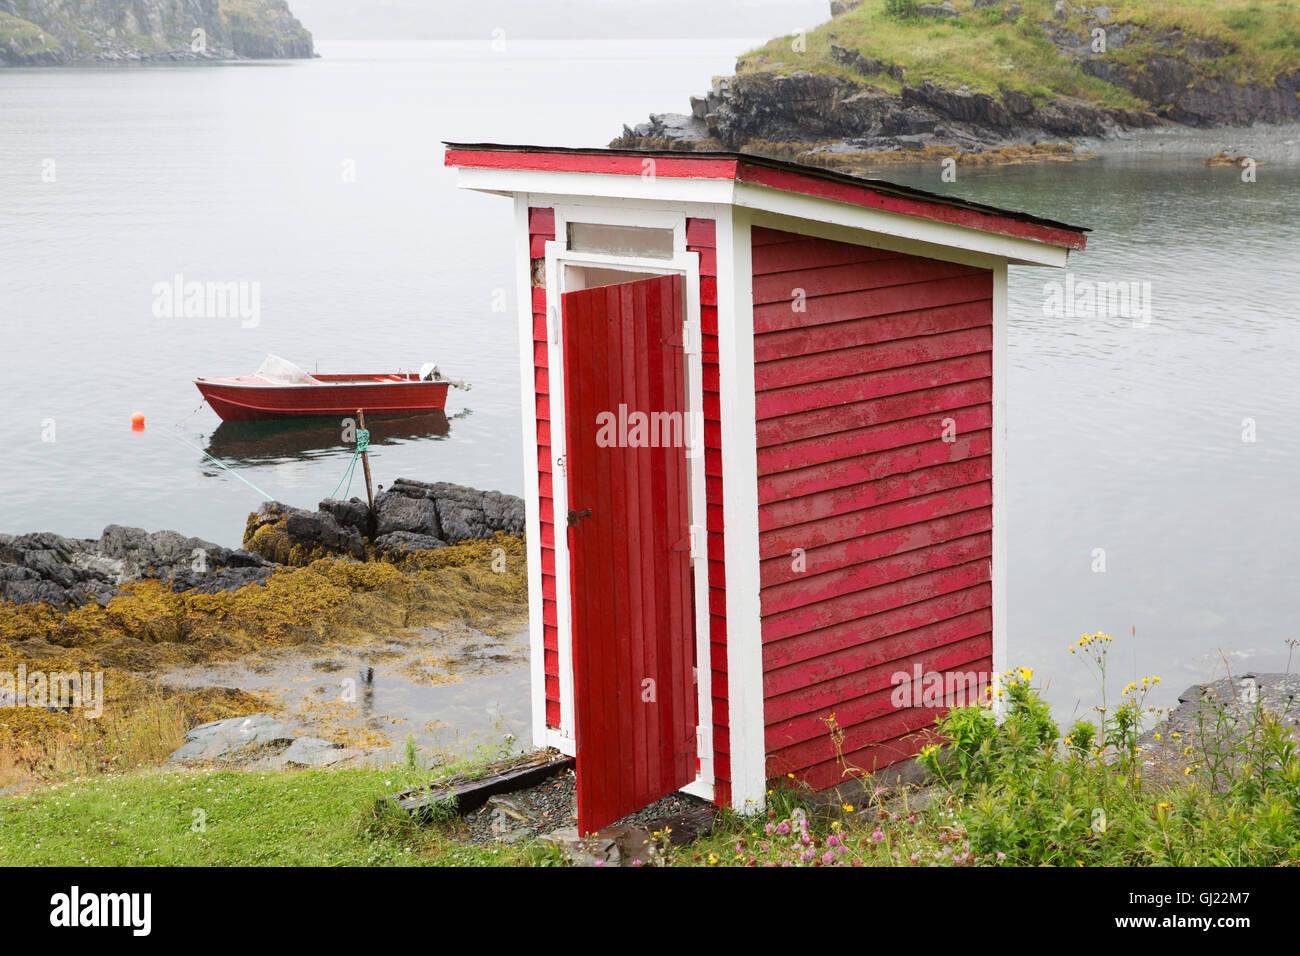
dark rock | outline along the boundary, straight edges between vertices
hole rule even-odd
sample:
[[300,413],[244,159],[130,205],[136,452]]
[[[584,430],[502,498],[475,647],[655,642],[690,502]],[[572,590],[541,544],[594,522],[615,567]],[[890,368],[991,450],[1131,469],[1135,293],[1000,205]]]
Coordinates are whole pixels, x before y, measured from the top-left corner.
[[197,538],[185,537],[173,531],[147,532],[141,529],[109,525],[98,540],[64,538],[55,534],[0,535],[0,599],[23,603],[45,603],[61,608],[80,606],[92,600],[104,604],[120,593],[119,584],[147,577],[158,579],[179,590],[196,589],[209,593],[232,590],[265,580],[275,567],[259,555],[233,550]]
[[[1054,100],[1037,111],[1028,95],[1014,91],[997,98],[984,93],[945,89],[928,82],[918,86],[905,85],[899,95],[843,77],[799,71],[784,75],[766,71],[742,74],[717,81],[709,97],[708,132],[725,148],[740,149],[756,141],[809,145],[812,152],[866,152],[940,144],[971,149],[1061,137],[1109,135],[1120,129],[1155,125],[1155,115]],[[672,130],[654,121],[614,142],[629,148],[673,146]],[[877,68],[857,51],[837,46],[836,59],[858,72]],[[902,70],[882,63],[883,72],[901,78]],[[680,141],[681,148],[694,148],[691,141]],[[913,138],[896,142],[898,136]]]
[[439,538],[429,535],[415,533],[407,531],[395,531],[377,537],[374,542],[376,547],[384,551],[393,552],[431,550],[437,550],[448,546],[446,542]]
[[355,528],[342,526],[329,512],[293,511],[285,520],[285,532],[293,543],[320,546],[329,551],[346,554],[359,559],[365,558],[365,543],[359,531]]
[[369,505],[358,498],[354,497],[346,501],[331,499],[325,499],[319,503],[319,509],[332,515],[341,526],[353,528],[363,535],[369,535],[374,531]]
[[406,532],[441,537],[437,505],[429,498],[408,496],[390,489],[380,495],[376,502],[376,533],[381,536],[394,532]]
[[1032,99],[1026,94],[1020,91],[1008,90],[1003,93],[1003,102],[1010,113],[1018,117],[1023,117],[1031,114],[1034,108]]

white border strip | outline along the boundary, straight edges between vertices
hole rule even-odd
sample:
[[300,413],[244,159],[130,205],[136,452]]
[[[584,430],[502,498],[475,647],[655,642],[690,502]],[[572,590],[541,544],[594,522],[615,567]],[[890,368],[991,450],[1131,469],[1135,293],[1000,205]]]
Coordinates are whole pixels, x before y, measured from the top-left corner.
[[724,550],[727,585],[727,645],[732,805],[739,812],[757,812],[765,808],[766,764],[760,589],[755,371],[754,366],[751,224],[749,210],[734,208],[721,211],[717,218],[718,306],[722,448],[723,452]]
[[1008,578],[1007,574],[1009,505],[1007,492],[1008,472],[1007,436],[1008,302],[1008,264],[1000,261],[993,269],[992,420],[992,534],[991,583],[993,628],[992,649],[992,663],[995,679],[1008,668]]

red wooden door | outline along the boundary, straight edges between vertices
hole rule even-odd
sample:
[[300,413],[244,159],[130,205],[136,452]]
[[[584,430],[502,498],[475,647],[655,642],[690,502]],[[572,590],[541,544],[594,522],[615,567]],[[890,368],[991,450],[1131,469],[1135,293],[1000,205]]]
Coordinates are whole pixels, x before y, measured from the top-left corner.
[[580,833],[590,833],[688,784],[696,774],[693,608],[690,567],[684,366],[682,277],[674,275],[567,293],[563,296],[566,451],[575,704],[578,819]]

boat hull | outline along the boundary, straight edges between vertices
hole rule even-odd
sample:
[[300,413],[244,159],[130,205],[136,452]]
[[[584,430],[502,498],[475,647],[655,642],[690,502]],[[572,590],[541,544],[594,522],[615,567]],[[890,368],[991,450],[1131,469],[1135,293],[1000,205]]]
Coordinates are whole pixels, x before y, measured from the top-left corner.
[[316,384],[274,385],[202,379],[196,380],[195,384],[207,402],[223,421],[245,421],[352,415],[359,410],[377,415],[443,411],[450,383],[389,376],[362,378],[337,376],[335,381],[328,381],[326,376],[316,376],[320,381]]

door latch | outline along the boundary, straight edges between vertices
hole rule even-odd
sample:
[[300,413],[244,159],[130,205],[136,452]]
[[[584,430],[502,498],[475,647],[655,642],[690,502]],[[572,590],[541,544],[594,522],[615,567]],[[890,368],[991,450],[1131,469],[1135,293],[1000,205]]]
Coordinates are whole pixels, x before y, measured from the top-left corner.
[[588,508],[580,512],[570,509],[567,516],[568,526],[573,527],[581,519],[592,515],[592,509]]

